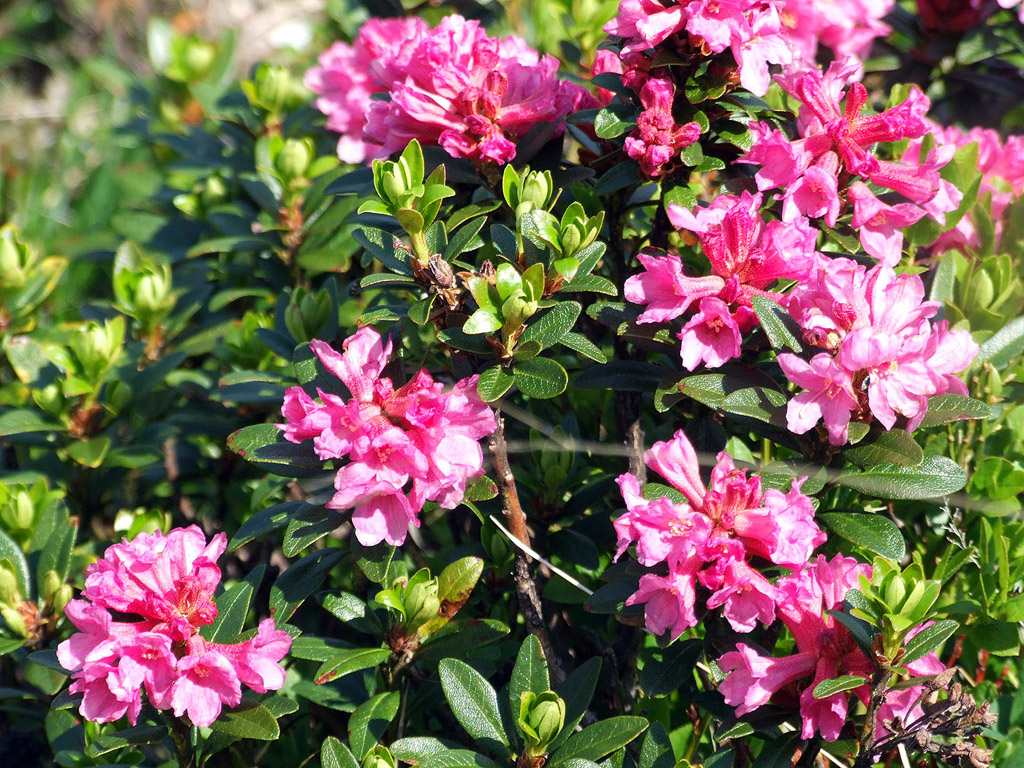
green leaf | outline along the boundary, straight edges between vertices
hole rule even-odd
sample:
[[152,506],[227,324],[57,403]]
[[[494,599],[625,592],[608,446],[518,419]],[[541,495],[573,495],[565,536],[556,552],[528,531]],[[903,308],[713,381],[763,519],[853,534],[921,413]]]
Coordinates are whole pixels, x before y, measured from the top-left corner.
[[1020,653],[1020,625],[991,619],[984,619],[970,626],[972,630],[970,637],[977,645],[995,655],[1007,657],[1016,656]]
[[921,631],[906,643],[904,656],[900,661],[905,665],[915,661],[934,651],[938,651],[946,640],[956,632],[960,625],[957,621],[947,619],[937,622]]
[[349,745],[355,757],[360,761],[379,741],[398,712],[400,701],[400,694],[396,691],[378,695],[358,707],[352,714],[348,722]]
[[556,361],[548,358],[536,357],[514,365],[514,382],[521,392],[526,396],[537,399],[547,399],[555,397],[565,391],[568,381],[568,375],[564,368]]
[[242,631],[254,591],[262,580],[265,566],[261,564],[247,575],[245,579],[226,591],[216,599],[217,615],[213,623],[203,628],[202,636],[210,642],[219,643],[235,643]]
[[433,308],[433,305],[436,298],[436,294],[429,294],[428,296],[413,303],[410,307],[408,312],[408,316],[411,321],[417,325],[423,326],[429,322]]
[[539,694],[550,689],[550,682],[547,662],[540,643],[535,635],[529,634],[525,639],[518,652],[516,662],[512,672],[508,690],[510,709],[514,715],[518,715],[522,696],[526,692],[531,692]]
[[640,679],[642,689],[648,697],[660,697],[670,695],[685,681],[691,677],[694,669],[702,654],[703,642],[698,640],[691,640],[680,643],[675,643],[667,648],[656,652],[654,658],[644,664]]
[[19,592],[27,599],[32,595],[30,568],[24,553],[18,545],[0,527],[0,561],[6,560],[13,568]]
[[902,500],[937,498],[961,490],[967,482],[966,472],[948,457],[940,456],[928,456],[916,467],[906,467],[894,464],[878,465],[859,473],[843,473],[835,480],[837,484],[880,498]]
[[981,344],[977,358],[978,362],[988,362],[998,369],[1004,369],[1014,357],[1024,352],[1024,317],[1018,317],[1005,325],[991,337]]
[[283,551],[285,556],[290,558],[298,555],[301,551],[339,527],[348,515],[338,510],[314,506],[300,511],[289,520],[288,526],[283,538]]
[[268,250],[273,246],[269,240],[260,239],[249,235],[235,235],[214,238],[202,241],[188,249],[186,256],[191,259],[197,256],[224,253],[232,253]]
[[600,196],[606,196],[630,186],[640,181],[639,172],[639,164],[634,160],[627,160],[615,164],[596,181],[594,192]]
[[7,437],[15,435],[48,431],[62,431],[63,427],[58,423],[46,417],[37,411],[30,409],[18,409],[8,411],[0,416],[0,437]]
[[372,649],[362,648],[355,649],[342,649],[323,662],[315,674],[314,679],[317,685],[322,685],[358,671],[375,667],[383,663],[391,656],[391,650],[376,648]]
[[75,462],[89,468],[96,468],[101,465],[111,446],[111,439],[102,435],[88,440],[79,440],[69,444],[67,448],[68,454]]
[[486,218],[482,216],[470,221],[453,233],[447,247],[442,255],[446,262],[456,258],[469,249],[474,245],[474,240],[486,222]]
[[426,758],[420,764],[420,768],[500,768],[499,764],[483,755],[466,749],[452,749]]
[[343,559],[345,552],[337,547],[318,551],[296,562],[277,579],[270,591],[270,609],[278,627],[287,622],[301,603],[316,591],[331,569]]
[[953,300],[956,281],[956,261],[952,253],[948,253],[940,259],[933,273],[933,278],[928,300],[944,303]]
[[167,729],[164,725],[156,726],[145,726],[139,725],[100,736],[86,747],[85,754],[90,757],[96,758],[114,751],[137,745],[155,743],[164,739],[167,734]]
[[570,737],[586,712],[594,693],[601,672],[602,660],[598,657],[593,657],[582,664],[565,678],[561,685],[555,689],[557,694],[566,702],[566,715],[562,731],[551,745],[551,751],[555,750]]
[[590,359],[602,364],[607,362],[607,358],[601,349],[586,337],[580,333],[572,332],[568,332],[561,338],[560,343],[566,347]]
[[359,543],[354,536],[351,543],[351,549],[357,565],[367,578],[375,583],[382,584],[388,575],[388,570],[395,553],[395,548],[383,543],[371,547],[367,547]]
[[240,429],[228,436],[227,444],[230,449],[250,462],[272,473],[289,477],[308,477],[320,474],[323,470],[323,461],[313,452],[312,443],[294,444],[283,439],[281,431],[273,424],[257,424]]
[[816,515],[832,532],[853,543],[891,560],[900,561],[905,555],[905,543],[903,537],[895,523],[880,514],[827,512]]
[[558,303],[526,327],[520,339],[521,344],[530,341],[535,341],[544,349],[551,347],[560,342],[571,330],[581,311],[580,304],[570,301]]
[[799,326],[786,310],[772,300],[762,296],[753,296],[752,301],[752,306],[773,348],[779,350],[787,348],[799,353],[803,350],[799,340],[800,334]]
[[550,758],[547,765],[554,768],[576,758],[597,761],[629,743],[649,726],[646,717],[618,716],[597,722],[572,735]]
[[397,759],[414,766],[420,764],[426,759],[458,748],[456,743],[428,736],[421,737],[408,737],[397,740],[390,745],[390,750]]
[[759,387],[747,387],[730,392],[719,404],[718,408],[725,412],[755,419],[782,428],[786,428],[787,424],[785,405],[787,396],[776,390]]
[[477,583],[483,571],[484,562],[480,557],[469,556],[460,559],[444,568],[438,578],[438,596],[442,602],[459,608],[466,602]]
[[636,768],[673,768],[676,763],[674,752],[669,735],[665,727],[660,721],[653,720],[642,744]]
[[464,656],[472,653],[484,646],[497,641],[509,633],[509,627],[501,621],[493,619],[472,619],[462,620],[456,619],[449,622],[439,630],[431,634],[424,642],[416,656],[417,664],[427,667],[435,666],[442,658]]
[[263,705],[257,705],[245,709],[225,710],[211,726],[214,731],[242,738],[272,741],[280,738],[280,729],[276,717]]
[[504,757],[510,756],[509,743],[501,719],[495,690],[477,671],[464,662],[451,658],[441,660],[438,668],[442,687],[449,705],[459,722],[480,745],[494,754]]
[[954,394],[944,394],[928,399],[927,404],[927,412],[921,422],[920,427],[925,428],[962,420],[977,419],[986,419],[992,417],[992,408],[984,402],[976,399]]
[[462,327],[462,332],[469,335],[490,334],[500,330],[502,326],[502,322],[498,315],[494,310],[481,308],[474,312]]
[[600,138],[608,139],[617,137],[636,127],[636,108],[629,104],[612,104],[600,110],[596,115],[594,121],[595,134]]
[[883,433],[871,442],[867,443],[863,441],[843,452],[843,456],[853,463],[863,467],[886,463],[907,466],[916,466],[924,459],[923,451],[913,437],[904,430],[894,429]]
[[362,600],[354,595],[347,592],[327,592],[319,594],[317,598],[323,608],[356,631],[374,635],[383,633],[383,628],[374,611]]
[[816,699],[824,699],[839,693],[861,687],[870,681],[865,677],[858,675],[845,675],[839,677],[823,680],[813,689],[812,694]]
[[496,365],[485,370],[480,374],[477,385],[478,394],[484,402],[494,402],[503,396],[515,382],[514,375],[501,365]]
[[359,763],[352,754],[348,747],[333,736],[328,736],[324,742],[321,749],[321,764],[322,768],[359,768]]
[[256,513],[242,524],[229,543],[229,550],[233,551],[251,541],[287,524],[291,516],[312,506],[307,501],[295,501],[293,502],[286,502],[268,507]]

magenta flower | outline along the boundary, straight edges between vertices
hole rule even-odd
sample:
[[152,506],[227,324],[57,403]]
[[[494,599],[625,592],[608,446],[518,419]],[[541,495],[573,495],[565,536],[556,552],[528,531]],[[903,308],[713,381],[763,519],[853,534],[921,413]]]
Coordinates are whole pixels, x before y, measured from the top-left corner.
[[873,256],[885,265],[895,267],[902,257],[903,237],[902,230],[920,220],[927,213],[924,209],[911,203],[901,203],[891,206],[881,201],[861,182],[856,182],[848,189],[848,199],[853,202],[854,210],[851,226],[859,232],[861,243],[867,253]]
[[748,559],[756,556],[787,567],[799,567],[826,536],[814,525],[812,503],[800,491],[798,481],[788,495],[774,490],[762,492],[759,477],[748,478],[745,471],[736,469],[729,454],[720,453],[707,488],[701,480],[697,455],[681,430],[669,441],[655,443],[644,455],[645,463],[685,496],[689,503],[674,503],[669,498],[644,499],[636,476],[624,474],[617,479],[628,510],[613,523],[618,537],[617,560],[635,541],[638,561],[647,568],[665,563],[669,574],[649,573],[642,577],[639,590],[627,601],[630,605],[644,603],[647,628],[658,634],[670,630],[673,638],[695,624],[695,580],[712,591],[707,608],[723,607],[724,616],[737,631],[750,631],[758,621],[768,624],[775,618],[774,590],[764,577],[752,568]]
[[658,178],[669,170],[669,166],[679,154],[679,150],[697,141],[701,132],[699,124],[693,121],[679,126],[673,116],[673,104],[675,93],[675,86],[671,80],[652,77],[647,80],[640,92],[640,99],[644,109],[637,119],[637,129],[625,141],[625,149],[628,155],[639,162],[641,172],[650,178]]
[[741,337],[740,328],[725,302],[715,297],[708,297],[701,300],[699,311],[689,321],[680,333],[682,363],[685,368],[693,371],[702,361],[710,368],[719,367],[729,360],[740,356]]
[[193,725],[208,726],[218,717],[223,706],[235,707],[240,701],[242,683],[261,693],[282,687],[285,673],[279,662],[291,647],[291,635],[275,628],[273,619],[263,620],[254,638],[237,644],[209,643],[199,635],[199,628],[212,623],[218,612],[212,597],[221,577],[215,561],[224,552],[227,536],[218,533],[209,544],[197,525],[167,533],[139,534],[135,539],[111,546],[102,558],[87,568],[84,599],[70,601],[65,614],[79,631],[58,646],[57,656],[62,666],[74,674],[70,693],[84,693],[80,711],[87,720],[109,723],[126,715],[134,726],[141,709],[143,690],[156,709],[173,709],[176,716],[188,715]]
[[787,427],[795,434],[804,434],[823,419],[833,445],[846,444],[848,426],[853,412],[858,406],[858,399],[853,387],[852,379],[847,371],[839,367],[830,355],[823,353],[814,356],[809,363],[792,353],[782,353],[777,356],[778,363],[789,380],[806,390],[790,400],[787,406]]
[[636,256],[646,270],[627,279],[624,286],[624,296],[628,302],[647,305],[647,309],[636,319],[638,323],[668,322],[684,314],[693,302],[707,296],[717,295],[725,285],[725,280],[718,276],[688,277],[683,274],[681,261],[677,256],[669,255],[659,256],[646,249]]
[[368,547],[386,540],[391,545],[403,544],[410,525],[419,526],[418,513],[426,501],[435,501],[443,508],[452,509],[462,502],[467,482],[483,473],[483,453],[478,441],[496,428],[494,413],[476,394],[476,375],[460,381],[448,391],[423,369],[397,390],[390,379],[380,375],[390,359],[393,344],[368,325],[345,340],[340,354],[323,341],[312,341],[310,347],[328,371],[343,381],[351,396],[348,400],[319,390],[319,403],[297,386],[287,389],[282,411],[287,423],[279,425],[288,441],[299,443],[312,438],[317,455],[324,460],[349,458],[338,470],[335,480],[336,494],[327,506],[334,509],[353,509],[352,521],[358,540]]

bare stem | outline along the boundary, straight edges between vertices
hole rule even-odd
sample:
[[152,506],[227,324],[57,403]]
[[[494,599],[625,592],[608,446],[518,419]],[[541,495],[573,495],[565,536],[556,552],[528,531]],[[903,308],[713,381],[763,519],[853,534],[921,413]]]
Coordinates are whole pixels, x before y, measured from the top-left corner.
[[[556,685],[563,676],[549,639],[544,621],[539,593],[531,572],[528,555],[516,547],[513,568],[513,575],[519,605],[529,632],[537,637],[541,644],[552,671],[553,681]],[[526,515],[521,505],[515,481],[509,461],[504,429],[504,420],[499,410],[497,417],[497,428],[489,441],[489,447],[503,503],[503,510],[510,532],[525,545],[530,546],[530,536],[527,526]]]

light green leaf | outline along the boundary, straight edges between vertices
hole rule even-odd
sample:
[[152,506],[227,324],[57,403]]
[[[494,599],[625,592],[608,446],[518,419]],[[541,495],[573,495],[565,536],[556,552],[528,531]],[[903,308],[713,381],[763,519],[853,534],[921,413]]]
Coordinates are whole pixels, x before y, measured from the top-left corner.
[[812,694],[816,699],[824,699],[839,693],[861,687],[870,681],[863,676],[857,675],[846,675],[840,677],[823,680],[813,689]]
[[618,716],[597,722],[572,735],[549,759],[548,767],[555,768],[575,758],[597,761],[629,743],[649,726],[646,717]]
[[501,719],[495,690],[477,671],[464,662],[451,658],[441,660],[438,668],[442,687],[448,703],[456,717],[469,734],[484,748],[497,755],[510,756],[509,742]]
[[945,641],[956,632],[960,625],[957,621],[947,619],[937,622],[921,631],[906,643],[904,656],[900,661],[905,665],[913,662],[939,649]]
[[349,745],[355,757],[360,760],[377,744],[398,712],[400,701],[400,694],[396,691],[378,695],[358,707],[352,714],[348,722]]
[[517,364],[514,368],[514,380],[516,385],[523,394],[529,397],[537,399],[547,399],[555,397],[564,391],[568,383],[568,375],[564,368],[556,361],[548,358],[536,357]]

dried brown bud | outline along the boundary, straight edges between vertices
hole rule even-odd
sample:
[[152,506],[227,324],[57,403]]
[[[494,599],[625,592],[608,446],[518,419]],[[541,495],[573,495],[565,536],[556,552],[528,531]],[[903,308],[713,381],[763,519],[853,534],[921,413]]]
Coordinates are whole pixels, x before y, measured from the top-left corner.
[[489,260],[485,260],[481,265],[478,271],[478,275],[492,284],[494,284],[496,279],[496,270],[494,266]]
[[430,281],[440,287],[445,289],[452,288],[455,284],[455,278],[450,264],[446,261],[438,253],[430,256],[427,268]]

